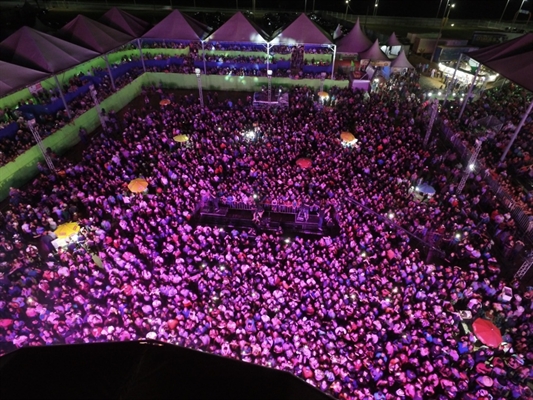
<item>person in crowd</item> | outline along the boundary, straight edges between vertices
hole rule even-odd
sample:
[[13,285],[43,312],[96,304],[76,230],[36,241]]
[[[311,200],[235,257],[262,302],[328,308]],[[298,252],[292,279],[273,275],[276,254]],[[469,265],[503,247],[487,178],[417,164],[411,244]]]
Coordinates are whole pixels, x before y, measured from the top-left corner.
[[[502,279],[493,250],[492,235],[515,236],[515,226],[479,176],[471,180],[460,195],[456,189],[462,173],[453,154],[436,139],[427,150],[422,147],[423,123],[420,110],[423,99],[416,77],[397,75],[390,81],[398,90],[367,94],[349,89],[333,88],[328,93],[335,98],[328,111],[320,106],[311,88],[294,87],[287,108],[255,109],[246,100],[230,102],[210,93],[203,108],[192,94],[174,98],[171,111],[158,105],[160,96],[171,96],[159,88],[145,88],[141,96],[152,101],[109,117],[115,121],[107,134],[94,136],[77,165],[59,157],[54,162],[66,172],[62,177],[45,170],[25,189],[12,189],[9,209],[0,214],[0,353],[26,346],[132,340],[150,338],[287,371],[339,399],[446,399],[465,398],[524,399],[532,397],[527,384],[532,375],[533,353],[532,293]],[[233,231],[194,223],[194,211],[213,194],[222,199],[248,203],[255,193],[272,206],[298,207],[301,203],[337,216],[340,227],[339,236],[316,238],[262,232],[259,228]],[[463,310],[495,322],[505,340],[498,348],[489,348],[461,324]],[[51,249],[57,226],[75,220],[83,229],[83,244]],[[428,261],[417,236],[447,250],[445,260]],[[421,177],[435,188],[434,196],[419,197],[411,188]],[[129,193],[128,181],[143,176],[149,183],[146,193]],[[342,131],[352,131],[357,140],[356,146],[343,146],[339,137]],[[251,141],[243,135],[255,124],[264,134]],[[185,147],[171,140],[176,130],[190,138]],[[311,168],[301,169],[295,160],[304,156],[313,160]],[[512,284],[514,296],[503,299],[503,289]]]

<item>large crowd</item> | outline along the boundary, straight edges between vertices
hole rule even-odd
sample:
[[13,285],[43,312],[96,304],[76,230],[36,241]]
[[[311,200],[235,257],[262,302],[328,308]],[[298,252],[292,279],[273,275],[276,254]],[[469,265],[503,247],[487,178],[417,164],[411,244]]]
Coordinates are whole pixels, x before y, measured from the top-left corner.
[[[61,97],[57,89],[42,90],[23,100],[19,100],[18,103],[0,110],[0,130],[12,123],[17,123],[19,128],[14,136],[0,135],[0,166],[12,161],[31,147],[35,145],[33,137],[29,129],[26,125],[25,118],[18,108],[24,105],[40,104],[45,106]],[[147,71],[154,72],[166,72],[191,74],[195,73],[194,61],[203,61],[204,57],[199,44],[170,41],[164,42],[152,41],[154,42],[143,42],[143,47],[147,49],[159,48],[164,49],[169,48],[182,49],[189,48],[189,54],[172,57],[168,54],[158,54],[148,53],[144,54],[145,59],[171,60],[168,65],[147,67]],[[60,129],[71,120],[75,118],[94,106],[91,95],[87,92],[70,100],[68,104],[71,114],[70,119],[64,108],[53,114],[42,113],[36,116],[36,125],[43,138]],[[250,51],[264,52],[261,56],[232,56],[206,55],[206,61],[215,61],[231,64],[240,64],[266,63],[266,56],[264,46],[236,46],[215,44],[212,49],[223,50],[231,50],[240,49]],[[267,77],[267,68],[249,67],[241,67],[233,65],[221,65],[221,66],[205,68],[205,72],[210,75],[257,76]],[[109,77],[102,68],[93,68],[86,72],[92,75],[103,72],[101,82],[95,84],[98,94],[98,101],[102,101],[113,94],[113,87]],[[298,71],[287,69],[276,69],[272,75],[276,77],[288,77],[294,79],[321,79],[321,73]],[[142,74],[142,68],[135,67],[114,80],[116,90],[120,89]],[[67,93],[78,90],[82,85],[87,84],[87,80],[83,79],[84,73],[72,77],[62,87],[63,92]],[[114,67],[140,59],[138,56],[125,55]],[[326,66],[330,64],[311,59],[302,61],[302,65]],[[276,46],[282,55],[294,48],[290,46]],[[335,80],[346,80],[348,76],[339,71],[335,76]],[[129,44],[118,50],[136,50],[135,45]],[[324,52],[320,49],[311,48],[306,50],[312,54]],[[277,59],[272,57],[269,62],[274,65]]]
[[[481,137],[485,138],[480,156],[488,168],[490,168],[503,186],[530,215],[533,211],[533,197],[532,193],[533,181],[533,140],[533,116],[527,117],[515,142],[503,161],[501,157],[505,149],[533,98],[527,91],[513,84],[507,84],[479,93],[478,97],[467,104],[461,120],[457,119],[460,108],[459,102],[452,102],[447,111],[447,118],[453,122],[454,131],[461,135],[462,139],[472,146],[475,140]],[[487,119],[493,117],[488,127],[482,121]]]
[[[442,399],[465,398],[523,399],[533,397],[527,384],[533,376],[533,347],[532,292],[501,279],[492,236],[497,234],[511,258],[520,250],[515,246],[513,221],[486,187],[481,176],[472,176],[462,194],[455,192],[462,173],[455,155],[435,138],[427,150],[421,146],[425,120],[416,74],[392,77],[395,90],[367,95],[347,89],[330,88],[330,103],[324,109],[310,88],[291,88],[288,108],[254,110],[249,98],[236,101],[208,91],[204,108],[194,95],[176,96],[159,88],[144,88],[142,107],[108,115],[110,131],[92,138],[78,165],[51,153],[60,174],[53,174],[40,165],[41,174],[25,189],[11,189],[9,210],[0,215],[0,353],[27,346],[152,338],[291,372],[340,399]],[[341,228],[339,236],[317,238],[199,225],[193,218],[199,203],[204,196],[267,196],[289,202],[303,200],[334,206]],[[502,332],[504,342],[497,348],[484,346],[473,333],[470,322],[479,316],[492,321]],[[77,243],[56,250],[52,244],[58,226],[72,220],[83,226]],[[445,259],[430,259],[414,235],[445,249]],[[150,183],[143,194],[129,193],[127,182],[141,176]],[[356,146],[344,146],[339,136],[342,131],[352,131],[357,139]],[[423,181],[435,187],[433,197],[412,190]],[[303,170],[294,162],[302,156],[312,159],[312,167]],[[172,140],[175,134],[186,134],[190,140],[183,145]],[[242,134],[255,127],[261,132],[254,140]],[[505,285],[513,287],[514,297],[503,296]],[[159,106],[161,98],[169,98],[170,106]]]

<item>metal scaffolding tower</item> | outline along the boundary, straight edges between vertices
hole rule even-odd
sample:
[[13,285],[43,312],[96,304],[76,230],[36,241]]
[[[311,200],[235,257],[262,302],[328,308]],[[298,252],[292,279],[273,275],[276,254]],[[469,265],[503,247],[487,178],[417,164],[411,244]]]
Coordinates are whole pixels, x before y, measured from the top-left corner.
[[33,119],[31,120],[26,121],[27,125],[31,132],[40,150],[49,169],[52,173],[56,173],[56,170],[54,165],[50,157],[47,155],[46,150],[42,142],[42,139],[35,125],[35,120]]

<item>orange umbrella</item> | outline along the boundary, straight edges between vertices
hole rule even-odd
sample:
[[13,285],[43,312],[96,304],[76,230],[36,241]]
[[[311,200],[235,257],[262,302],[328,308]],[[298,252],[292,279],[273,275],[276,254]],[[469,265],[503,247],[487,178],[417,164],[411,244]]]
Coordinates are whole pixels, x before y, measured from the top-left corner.
[[179,143],[183,143],[188,141],[188,136],[184,135],[185,134],[181,134],[173,137],[173,140]]
[[129,190],[134,193],[140,193],[144,191],[145,191],[148,186],[148,182],[145,179],[141,178],[137,178],[133,180],[128,184],[128,186]]
[[473,329],[474,333],[481,342],[486,345],[490,347],[499,347],[503,341],[500,330],[490,321],[482,318],[479,318],[474,321],[473,325]]
[[355,140],[355,136],[352,133],[348,132],[342,132],[341,135],[341,139],[345,142],[350,143],[354,141]]
[[165,106],[170,104],[172,102],[168,99],[165,99],[161,100],[159,104],[162,106]]
[[73,235],[78,233],[80,229],[80,227],[77,223],[73,222],[69,222],[71,223],[65,223],[61,225],[60,224],[54,232],[56,235],[58,239],[66,239]]
[[304,169],[310,168],[312,164],[312,160],[308,158],[301,158],[296,161],[296,163],[297,165]]

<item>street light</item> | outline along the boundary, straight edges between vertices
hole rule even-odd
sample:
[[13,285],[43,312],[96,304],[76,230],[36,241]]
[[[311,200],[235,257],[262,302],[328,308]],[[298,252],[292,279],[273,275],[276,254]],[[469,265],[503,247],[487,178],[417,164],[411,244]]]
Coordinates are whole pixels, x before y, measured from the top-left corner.
[[448,8],[444,18],[443,17],[443,21],[442,25],[445,26],[447,24],[451,10],[451,9],[455,7],[455,4],[450,4],[452,5],[448,5]]
[[373,16],[376,16],[377,14],[379,0],[375,0],[374,9]]
[[506,3],[506,4],[503,11],[501,16],[499,20],[499,22],[500,24],[502,20],[506,10],[508,6],[510,0],[507,0]]
[[442,0],[440,0],[438,10],[436,16],[437,19],[438,17],[442,3]]
[[350,0],[347,0],[345,1],[346,5],[346,9],[344,19],[345,21],[347,17],[347,14],[349,6]]
[[522,12],[522,7],[525,2],[527,2],[527,0],[522,0],[521,4],[513,19],[513,23],[515,23],[519,13],[520,13],[521,10]]
[[197,78],[199,95],[200,104],[202,108],[204,107],[204,103],[202,87],[201,76],[201,72],[200,68],[195,68],[195,73]]
[[269,69],[267,70],[268,88],[268,99],[269,107],[272,99],[272,91],[271,82],[273,71]]

